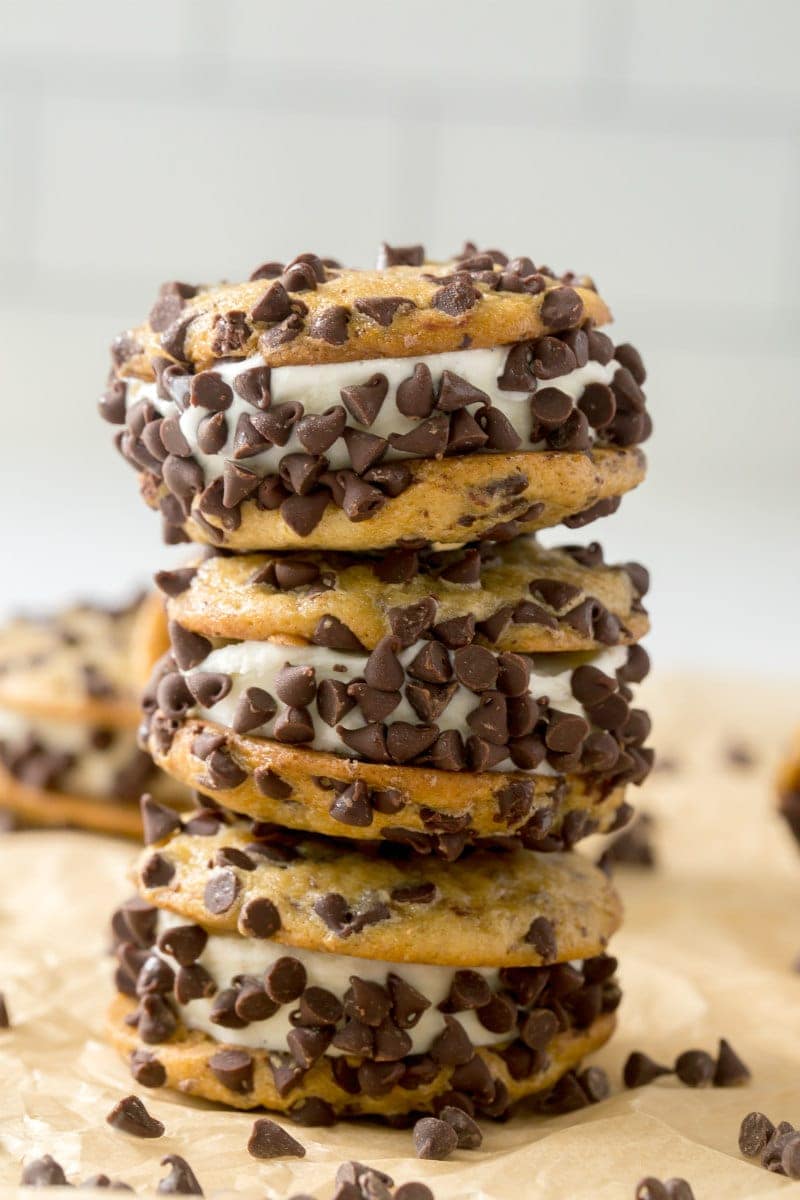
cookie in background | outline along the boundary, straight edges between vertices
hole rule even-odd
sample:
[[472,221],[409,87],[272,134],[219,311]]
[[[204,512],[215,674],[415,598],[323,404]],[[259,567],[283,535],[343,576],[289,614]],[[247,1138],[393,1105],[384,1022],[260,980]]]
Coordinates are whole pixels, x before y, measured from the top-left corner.
[[155,661],[165,648],[166,629],[161,599],[152,593],[117,609],[84,603],[41,617],[17,617],[0,629],[0,812],[28,826],[65,826],[135,837],[141,832],[138,798],[144,788],[180,806],[189,793],[163,775],[136,742],[140,718],[139,693]]

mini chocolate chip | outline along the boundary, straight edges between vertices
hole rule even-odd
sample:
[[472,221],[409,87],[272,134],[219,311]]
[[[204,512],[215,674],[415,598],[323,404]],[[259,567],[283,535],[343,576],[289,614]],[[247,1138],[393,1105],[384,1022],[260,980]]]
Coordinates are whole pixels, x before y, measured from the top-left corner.
[[158,945],[160,949],[174,957],[181,966],[188,966],[193,964],[200,956],[205,948],[208,938],[208,933],[199,925],[183,925],[170,928],[163,932],[158,939]]
[[269,693],[258,687],[253,686],[248,688],[242,693],[237,702],[231,724],[234,731],[240,734],[247,733],[270,721],[275,715],[277,711],[277,706],[275,701]]
[[314,455],[324,454],[345,431],[347,416],[345,409],[340,404],[329,408],[320,414],[307,414],[298,421],[295,431],[298,439],[305,449]]
[[661,1065],[642,1052],[634,1051],[627,1057],[623,1071],[623,1081],[626,1087],[633,1088],[644,1086],[660,1076],[673,1073],[671,1068]]
[[267,1159],[283,1157],[304,1157],[306,1153],[305,1148],[285,1130],[275,1122],[267,1118],[259,1118],[254,1122],[247,1146],[248,1151],[254,1158]]
[[148,845],[167,840],[172,834],[182,829],[181,819],[178,813],[164,805],[158,804],[149,794],[145,793],[141,796],[140,805],[144,843]]
[[213,787],[222,790],[229,790],[240,786],[248,777],[247,771],[234,760],[227,749],[222,747],[212,751],[205,759],[207,771]]
[[131,1075],[137,1083],[144,1087],[153,1088],[162,1087],[166,1083],[167,1075],[165,1068],[150,1052],[139,1049],[131,1054],[130,1063]]
[[388,391],[388,380],[382,373],[376,372],[363,385],[352,385],[341,389],[341,399],[352,416],[362,425],[371,426],[376,418],[380,410]]
[[389,443],[392,448],[421,458],[441,458],[447,449],[450,432],[450,421],[447,414],[439,412],[422,422],[415,428],[404,434],[390,433]]
[[355,701],[349,696],[347,686],[343,681],[326,679],[320,683],[316,698],[317,710],[324,721],[331,727],[335,727],[354,706]]
[[307,708],[288,706],[280,713],[275,721],[273,728],[273,737],[279,742],[292,745],[307,743],[313,741],[315,734],[313,720]]
[[26,1164],[22,1171],[21,1186],[33,1187],[70,1186],[61,1165],[48,1154]]
[[714,1075],[715,1067],[714,1060],[707,1052],[700,1050],[687,1050],[679,1055],[675,1062],[675,1072],[682,1083],[691,1087],[699,1087],[706,1086],[711,1083]]
[[192,632],[175,621],[170,621],[168,628],[173,652],[177,663],[181,670],[189,670],[198,665],[212,651],[212,645],[210,641],[198,634]]
[[424,247],[419,244],[393,247],[384,241],[379,248],[377,266],[379,270],[399,265],[406,266],[421,266],[424,261]]
[[471,1116],[462,1109],[451,1105],[446,1105],[440,1110],[439,1117],[453,1128],[457,1136],[457,1148],[462,1149],[467,1149],[471,1150],[480,1148],[483,1139],[481,1129]]
[[272,799],[286,799],[291,795],[293,790],[292,786],[269,768],[258,768],[254,774],[254,780],[257,790],[262,794]]
[[454,412],[472,404],[486,405],[491,403],[487,394],[450,370],[446,370],[442,373],[436,407],[442,412]]
[[448,998],[448,1005],[451,1011],[457,1012],[473,1009],[478,1009],[489,1003],[492,996],[492,992],[487,980],[475,970],[461,970],[455,971]]
[[712,1082],[715,1087],[725,1087],[736,1086],[748,1082],[751,1077],[750,1071],[733,1049],[728,1041],[722,1037],[719,1042],[718,1053]]
[[306,972],[302,962],[290,956],[282,956],[271,965],[265,974],[265,988],[268,996],[277,1003],[281,1005],[288,1004],[299,998],[306,987]]
[[231,869],[223,869],[214,872],[206,884],[204,891],[204,904],[206,909],[215,915],[223,914],[231,908],[237,898],[240,888],[239,879]]
[[197,573],[197,567],[189,567],[158,571],[154,577],[155,584],[166,596],[176,597],[188,589]]
[[238,924],[240,932],[248,936],[260,938],[271,938],[281,927],[281,921],[279,911],[273,902],[266,897],[257,897],[249,900],[243,905],[239,918]]
[[453,658],[453,667],[459,682],[472,691],[478,693],[493,688],[496,682],[498,673],[498,664],[494,655],[483,647],[476,645],[469,645],[455,651]]
[[268,288],[259,301],[255,304],[250,313],[251,320],[258,322],[275,322],[282,321],[292,313],[291,302],[285,287],[276,279]]
[[462,1025],[454,1018],[448,1015],[444,1015],[445,1029],[433,1040],[430,1050],[430,1054],[434,1061],[444,1066],[454,1066],[468,1062],[472,1058],[474,1051],[470,1040]]
[[768,1117],[757,1111],[752,1111],[743,1118],[740,1128],[738,1142],[741,1153],[749,1157],[755,1157],[761,1154],[775,1132],[775,1127]]
[[531,945],[545,964],[552,962],[557,958],[557,942],[554,928],[551,921],[542,915],[534,918],[523,940]]
[[542,323],[550,329],[559,330],[578,325],[582,317],[584,306],[580,296],[573,288],[561,286],[548,290],[545,294],[540,311]]
[[345,428],[343,435],[353,469],[358,475],[362,475],[377,464],[385,453],[388,446],[388,439],[351,428]]
[[416,307],[414,301],[410,298],[395,296],[384,296],[382,297],[371,297],[356,299],[355,304],[356,310],[382,326],[387,327],[391,325],[398,312],[404,309],[412,309]]
[[209,1057],[208,1062],[209,1068],[216,1078],[227,1088],[234,1093],[242,1095],[247,1094],[253,1090],[254,1061],[251,1055],[244,1049],[231,1048],[218,1051]]
[[107,1123],[118,1130],[140,1138],[156,1138],[162,1136],[165,1130],[163,1123],[150,1115],[147,1111],[141,1099],[134,1095],[129,1095],[118,1102],[106,1118]]
[[425,363],[417,363],[411,375],[397,385],[395,404],[398,410],[404,416],[415,419],[424,419],[430,417],[433,411],[436,400],[430,369]]
[[156,853],[149,856],[141,868],[140,875],[142,883],[146,888],[151,888],[167,886],[174,877],[176,869],[173,863],[160,854]]
[[310,337],[323,340],[330,344],[341,345],[347,341],[348,333],[348,324],[350,316],[350,308],[339,305],[325,308],[318,311],[311,319],[308,326],[308,333]]
[[333,1033],[331,1028],[296,1027],[290,1030],[286,1038],[289,1049],[298,1065],[306,1069],[310,1068],[325,1053],[332,1039]]
[[305,707],[312,703],[315,697],[316,689],[315,671],[313,667],[303,665],[295,666],[287,663],[278,672],[275,679],[275,690],[280,700],[287,705],[297,707]]
[[418,1158],[440,1160],[448,1158],[458,1145],[458,1136],[454,1128],[445,1121],[434,1117],[426,1117],[421,1119],[415,1124],[413,1134],[415,1148]]
[[363,644],[349,628],[336,617],[331,614],[327,614],[320,619],[310,639],[313,644],[334,650],[362,652],[367,649]]
[[389,758],[384,727],[375,721],[364,726],[352,729],[346,729],[340,725],[335,728],[339,736],[346,746],[362,757],[374,762],[386,762]]
[[330,501],[330,496],[328,492],[322,489],[305,495],[291,495],[279,505],[281,517],[294,533],[302,537],[308,536],[318,525]]
[[171,1154],[164,1157],[161,1161],[161,1165],[170,1167],[169,1174],[158,1183],[157,1190],[158,1194],[173,1194],[204,1195],[197,1179],[187,1161],[177,1154]]

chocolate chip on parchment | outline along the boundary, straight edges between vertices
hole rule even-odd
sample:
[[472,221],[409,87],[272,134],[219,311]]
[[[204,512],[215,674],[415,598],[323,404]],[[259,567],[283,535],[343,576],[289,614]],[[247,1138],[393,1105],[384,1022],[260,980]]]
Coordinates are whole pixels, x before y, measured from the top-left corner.
[[739,1148],[741,1153],[749,1157],[755,1157],[762,1153],[775,1132],[775,1127],[771,1120],[764,1114],[757,1111],[752,1111],[745,1116],[741,1123],[738,1139]]
[[455,1129],[445,1121],[434,1117],[426,1117],[419,1120],[414,1127],[413,1136],[417,1157],[425,1159],[444,1160],[458,1147],[458,1136]]
[[156,1138],[162,1136],[165,1130],[163,1123],[149,1114],[140,1098],[134,1095],[129,1095],[118,1102],[106,1118],[107,1123],[118,1130],[140,1138]]
[[251,1134],[247,1144],[248,1151],[253,1157],[263,1159],[270,1159],[282,1157],[305,1157],[306,1149],[293,1137],[277,1123],[267,1118],[258,1118],[253,1125]]
[[750,1071],[725,1038],[720,1038],[717,1057],[712,1083],[716,1087],[727,1087],[736,1086],[748,1082],[751,1077]]
[[702,1087],[711,1084],[715,1070],[714,1060],[706,1051],[691,1049],[681,1053],[675,1061],[674,1070],[681,1082],[690,1087]]
[[281,925],[280,913],[274,903],[268,897],[256,897],[249,900],[243,905],[238,922],[240,932],[248,936],[259,938],[270,938],[280,929]]
[[26,1164],[23,1169],[20,1182],[22,1186],[33,1187],[70,1186],[61,1165],[48,1154]]
[[663,1182],[654,1177],[646,1177],[638,1183],[635,1192],[635,1200],[695,1200],[692,1188],[686,1180],[678,1177],[672,1178]]
[[158,1183],[157,1190],[158,1194],[171,1194],[194,1195],[202,1196],[203,1192],[197,1179],[187,1161],[179,1155],[171,1154],[164,1157],[161,1161],[161,1166],[169,1166],[170,1170],[167,1176]]
[[635,1088],[646,1085],[661,1076],[673,1073],[672,1068],[660,1064],[642,1052],[634,1051],[628,1056],[623,1069],[623,1082],[627,1088]]
[[394,1200],[434,1200],[434,1195],[430,1188],[424,1183],[417,1181],[410,1181],[401,1185],[395,1191],[394,1196]]

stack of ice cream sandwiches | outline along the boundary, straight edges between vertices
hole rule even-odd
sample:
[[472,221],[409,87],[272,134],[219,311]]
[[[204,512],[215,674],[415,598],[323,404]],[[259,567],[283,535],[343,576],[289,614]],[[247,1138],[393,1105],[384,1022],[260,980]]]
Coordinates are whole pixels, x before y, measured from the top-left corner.
[[647,776],[649,719],[635,704],[635,688],[647,671],[646,571],[636,564],[607,565],[598,543],[544,548],[534,532],[563,522],[572,530],[611,513],[646,472],[640,445],[650,433],[639,354],[601,330],[611,315],[591,281],[469,246],[454,261],[427,263],[421,247],[383,247],[376,271],[350,270],[312,254],[260,266],[246,283],[213,287],[165,284],[146,323],[117,339],[102,415],[120,427],[116,444],[138,473],[144,500],[161,513],[167,540],[203,543],[188,564],[156,577],[167,601],[171,645],[146,689],[143,740],[161,768],[203,796],[203,808],[184,818],[149,796],[143,800],[146,848],[135,869],[137,896],[114,915],[118,990],[109,1029],[137,1081],[247,1108],[265,1106],[319,1124],[341,1115],[380,1114],[397,1121],[450,1104],[497,1118],[528,1096],[544,1107],[575,1107],[599,1097],[598,1075],[579,1066],[613,1031],[620,992],[607,946],[620,920],[620,904],[606,876],[572,848],[588,833],[619,830],[632,815],[627,789]]

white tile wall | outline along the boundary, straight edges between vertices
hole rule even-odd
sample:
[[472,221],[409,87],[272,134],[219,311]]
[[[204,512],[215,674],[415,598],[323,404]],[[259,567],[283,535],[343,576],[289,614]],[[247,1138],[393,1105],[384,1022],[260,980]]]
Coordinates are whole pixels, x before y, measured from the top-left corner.
[[647,353],[656,421],[651,478],[614,519],[585,532],[603,539],[611,556],[640,557],[654,567],[655,652],[660,659],[800,672],[800,635],[796,613],[800,425],[797,386],[800,313],[799,5],[796,0],[579,0],[559,5],[539,0],[351,0],[348,4],[275,0],[5,0],[0,43],[0,512],[6,515],[0,609],[94,591],[116,595],[170,557],[94,410],[112,334],[146,313],[160,279],[236,277],[260,261],[309,248],[368,264],[379,240],[421,240],[443,255],[469,237],[595,274],[623,331]]

